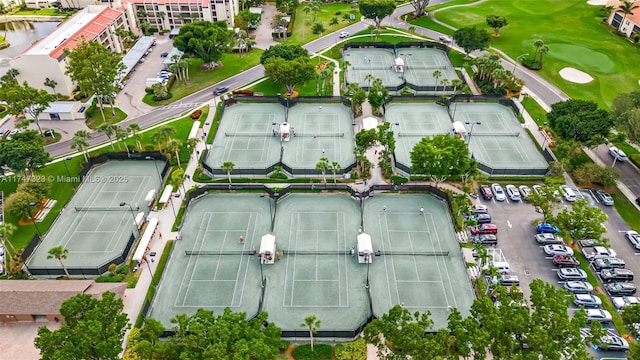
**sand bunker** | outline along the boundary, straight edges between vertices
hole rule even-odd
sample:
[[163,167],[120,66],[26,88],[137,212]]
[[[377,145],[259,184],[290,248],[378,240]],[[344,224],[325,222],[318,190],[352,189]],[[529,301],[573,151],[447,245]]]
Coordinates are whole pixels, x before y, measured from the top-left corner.
[[600,6],[604,6],[607,5],[608,1],[609,0],[589,0],[587,3],[590,5]]
[[590,75],[574,68],[567,67],[560,70],[559,73],[562,78],[568,81],[581,84],[585,84],[590,82],[594,79]]

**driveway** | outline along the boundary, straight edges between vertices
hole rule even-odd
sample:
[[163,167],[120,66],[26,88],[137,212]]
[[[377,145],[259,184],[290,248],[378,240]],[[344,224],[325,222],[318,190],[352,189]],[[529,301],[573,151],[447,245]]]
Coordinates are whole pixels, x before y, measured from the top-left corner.
[[33,343],[37,335],[37,331],[38,327],[45,325],[52,330],[60,328],[60,324],[51,322],[38,323],[34,322],[14,323],[4,323],[0,322],[0,347],[2,351],[0,358],[5,359],[36,360],[40,359],[40,353]]
[[277,12],[275,5],[266,4],[262,6],[263,13],[262,14],[261,22],[257,29],[250,34],[257,36],[255,39],[256,43],[256,47],[262,49],[266,49],[273,45],[278,43],[272,39],[272,31],[271,24],[273,18]]

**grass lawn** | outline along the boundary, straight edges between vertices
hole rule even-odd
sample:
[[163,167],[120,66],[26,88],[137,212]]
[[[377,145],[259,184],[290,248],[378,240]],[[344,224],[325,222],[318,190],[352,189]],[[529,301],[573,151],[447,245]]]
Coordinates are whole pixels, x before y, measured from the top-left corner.
[[221,60],[224,66],[221,68],[204,72],[199,71],[203,61],[198,58],[192,58],[189,62],[189,75],[190,79],[186,86],[183,81],[177,80],[171,89],[172,98],[162,101],[157,102],[152,100],[152,95],[148,94],[143,98],[143,102],[149,105],[154,106],[166,105],[176,101],[228,78],[259,64],[261,55],[263,51],[259,49],[255,49],[250,52],[242,54],[242,58],[237,54],[224,54]]
[[72,14],[76,11],[65,12],[61,12],[54,8],[50,8],[46,9],[35,9],[17,10],[9,15],[29,15],[50,16],[67,16]]
[[410,21],[411,24],[434,30],[443,34],[452,35],[454,31],[450,28],[437,23],[427,16],[424,16],[417,19]]
[[[105,120],[112,124],[116,124],[123,120],[127,117],[127,114],[118,108],[116,106],[115,109],[116,116],[112,118],[112,114],[110,106],[105,106],[104,111]],[[94,130],[98,128],[104,121],[103,120],[102,114],[99,108],[96,108],[95,114],[86,120],[86,124],[89,128]]]
[[534,120],[538,126],[544,126],[547,121],[546,116],[547,112],[537,103],[537,101],[529,96],[527,96],[523,101],[523,105],[529,114]]
[[[285,87],[274,83],[268,79],[250,88],[255,92],[261,93],[265,96],[275,96],[279,93],[283,94],[287,92]],[[316,87],[316,81],[323,82],[319,79],[313,79],[302,85],[295,86],[295,91],[299,91],[299,96],[317,96]],[[325,82],[325,87],[320,95],[325,96],[332,96],[333,92],[333,87],[330,83],[329,78]],[[311,59],[312,63],[317,65],[329,61],[323,58],[318,57]]]
[[[359,21],[361,16],[357,7],[352,9],[351,4],[336,2],[321,5],[320,10],[315,14],[316,18],[316,22],[322,23],[326,29],[324,33],[325,35],[329,33],[345,27],[349,25],[355,21]],[[303,11],[305,4],[301,3],[297,10],[292,35],[285,41],[300,44],[305,44],[319,38],[321,34],[313,34],[312,30],[314,15],[313,11],[307,14]],[[356,20],[349,22],[343,19],[344,14],[354,14]],[[339,20],[337,25],[330,25],[330,20],[335,17]]]
[[638,217],[638,211],[633,203],[628,200],[625,195],[620,192],[620,189],[611,194],[614,200],[614,206],[616,210],[623,219],[629,226],[632,230],[640,231],[640,217]]
[[[543,61],[544,67],[539,73],[573,98],[593,100],[603,107],[608,108],[613,98],[618,94],[636,89],[640,75],[640,69],[636,65],[640,59],[640,49],[624,39],[611,33],[609,28],[603,25],[599,6],[588,5],[585,0],[539,0],[535,2],[492,0],[489,0],[461,8],[447,9],[435,13],[436,19],[457,27],[470,26],[474,25],[491,31],[486,24],[485,19],[487,14],[498,14],[507,18],[510,24],[501,30],[501,37],[492,39],[492,46],[501,49],[513,58],[527,53],[533,54],[535,50],[533,43],[536,39],[542,40],[550,48]],[[563,67],[573,67],[588,73],[595,78],[589,84],[575,84],[563,80],[558,73]]]

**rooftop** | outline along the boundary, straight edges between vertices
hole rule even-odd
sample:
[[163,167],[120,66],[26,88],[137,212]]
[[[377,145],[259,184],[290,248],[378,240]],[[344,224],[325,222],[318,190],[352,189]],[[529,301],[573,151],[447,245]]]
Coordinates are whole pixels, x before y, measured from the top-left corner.
[[166,4],[198,4],[204,7],[209,8],[209,0],[127,0],[127,2],[132,3],[137,5],[152,4],[157,4],[161,5]]

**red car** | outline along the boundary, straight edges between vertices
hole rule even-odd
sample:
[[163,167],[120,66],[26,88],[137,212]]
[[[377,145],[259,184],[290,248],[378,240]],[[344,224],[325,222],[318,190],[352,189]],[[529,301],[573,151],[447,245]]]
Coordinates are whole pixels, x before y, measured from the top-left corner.
[[580,264],[579,260],[572,256],[566,255],[557,255],[553,257],[553,263],[555,266],[562,267],[578,267]]
[[480,191],[480,195],[486,200],[491,200],[493,197],[494,196],[492,191],[490,187],[487,185],[481,185],[479,189]]
[[496,224],[486,223],[484,224],[479,224],[475,226],[473,226],[469,228],[472,235],[489,234],[493,234],[493,235],[497,234],[498,230]]

